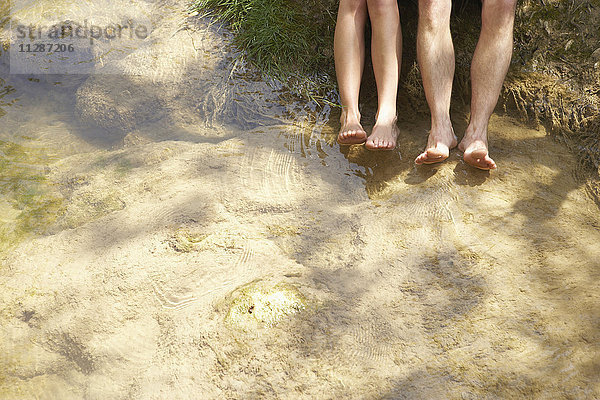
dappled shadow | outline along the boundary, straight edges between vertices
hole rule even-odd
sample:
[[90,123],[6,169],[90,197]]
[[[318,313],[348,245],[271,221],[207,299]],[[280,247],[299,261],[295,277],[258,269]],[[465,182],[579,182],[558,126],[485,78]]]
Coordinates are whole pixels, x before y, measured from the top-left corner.
[[[73,159],[73,170],[58,164],[58,176],[92,192],[117,187],[125,206],[40,239],[27,253],[17,254],[10,273],[46,282],[51,297],[37,303],[24,295],[10,303],[36,330],[53,329],[40,345],[69,359],[61,364],[46,363],[40,370],[51,371],[57,364],[64,375],[71,371],[110,377],[112,367],[132,361],[121,355],[105,356],[118,342],[131,343],[126,336],[110,336],[128,323],[134,332],[151,322],[159,333],[148,334],[150,359],[139,361],[131,379],[186,383],[180,387],[198,388],[197,377],[216,388],[213,397],[277,397],[295,393],[307,396],[403,398],[577,396],[591,388],[598,365],[597,259],[597,216],[583,197],[577,197],[580,186],[569,174],[569,158],[537,157],[553,146],[547,137],[512,137],[504,124],[491,146],[501,170],[488,173],[465,166],[455,151],[445,164],[415,168],[413,161],[425,142],[425,121],[400,122],[403,130],[398,151],[370,152],[359,146],[341,148],[331,140],[338,130],[327,114],[297,114],[297,120],[287,121],[279,114],[286,106],[254,108],[264,94],[236,98],[238,105],[213,118],[208,125],[192,126],[215,115],[209,105],[201,113],[192,104],[197,98],[183,87],[180,109],[161,102],[156,107],[163,117],[151,124],[141,120],[125,129],[105,129],[122,136],[88,152],[103,149],[102,161]],[[307,298],[307,307],[274,326],[241,333],[223,323],[226,311],[214,305],[240,285],[262,278],[294,284]],[[147,81],[127,81],[126,77],[104,83],[145,86],[145,94],[164,89]],[[182,228],[188,230],[186,247],[172,242]],[[87,377],[77,376],[79,388],[91,385]],[[31,259],[40,261],[35,265],[45,271],[30,271]],[[232,73],[230,84],[248,78]],[[573,218],[560,219],[565,206]],[[100,201],[94,196],[84,201],[93,205]],[[77,327],[80,335],[62,334]],[[270,115],[247,118],[256,111]],[[87,314],[101,316],[97,324]],[[275,103],[276,92],[265,96]],[[194,68],[184,73],[193,80]],[[141,390],[130,395],[143,398]]]
[[438,168],[434,165],[424,165],[420,166],[416,166],[408,173],[406,178],[404,181],[405,183],[413,185],[418,185],[423,183],[436,174]]
[[456,163],[454,170],[455,177],[455,181],[458,185],[462,185],[477,186],[483,185],[490,176],[490,171],[478,170],[467,164],[461,160]]

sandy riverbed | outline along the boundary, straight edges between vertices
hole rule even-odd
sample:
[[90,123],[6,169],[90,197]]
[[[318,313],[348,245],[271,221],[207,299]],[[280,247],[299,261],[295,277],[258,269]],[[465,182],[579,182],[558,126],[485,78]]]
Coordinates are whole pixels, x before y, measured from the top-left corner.
[[[1,139],[46,152],[52,156],[40,161],[45,195],[60,199],[55,216],[42,232],[24,236],[3,257],[0,272],[1,398],[14,399],[250,399],[255,398],[316,399],[521,398],[584,399],[600,397],[600,295],[600,213],[575,177],[576,161],[543,130],[530,129],[507,117],[493,116],[490,129],[491,151],[500,168],[490,174],[467,167],[455,151],[443,165],[417,168],[412,161],[426,142],[427,121],[401,118],[399,149],[389,153],[372,153],[359,146],[341,149],[335,142],[336,112],[315,114],[281,102],[281,93],[234,63],[226,33],[184,16],[182,4],[162,2],[153,11],[157,26],[153,44],[135,51],[121,65],[122,75],[81,77],[43,76],[1,76],[17,90],[1,121]],[[16,226],[21,211],[6,199],[6,227]],[[456,132],[464,130],[464,119],[456,117]]]

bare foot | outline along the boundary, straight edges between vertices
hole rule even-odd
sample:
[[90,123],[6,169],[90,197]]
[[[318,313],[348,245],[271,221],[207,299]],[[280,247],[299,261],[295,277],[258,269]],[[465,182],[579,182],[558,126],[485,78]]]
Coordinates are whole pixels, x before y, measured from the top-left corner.
[[396,123],[396,118],[394,118],[388,122],[377,121],[370,135],[365,143],[365,147],[370,150],[393,150],[397,144],[396,140],[399,133]]
[[457,138],[451,125],[443,129],[432,129],[429,134],[426,150],[415,159],[415,163],[419,165],[424,164],[431,164],[441,162],[448,158],[450,149],[456,147],[457,143]]
[[366,132],[363,128],[360,123],[360,115],[354,116],[349,114],[343,111],[340,120],[341,124],[341,128],[337,138],[337,142],[343,145],[360,144],[365,142],[367,138]]
[[459,149],[464,152],[463,158],[465,162],[474,167],[484,170],[497,169],[496,163],[489,157],[487,139],[474,138],[470,136],[466,135],[459,144]]

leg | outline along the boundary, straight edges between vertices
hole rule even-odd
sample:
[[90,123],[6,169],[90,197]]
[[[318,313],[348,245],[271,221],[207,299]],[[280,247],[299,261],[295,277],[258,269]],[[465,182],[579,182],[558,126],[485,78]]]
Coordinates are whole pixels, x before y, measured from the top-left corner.
[[345,144],[363,143],[366,139],[366,133],[360,124],[360,115],[358,107],[360,84],[364,67],[365,50],[364,37],[364,28],[367,16],[367,0],[341,0],[339,7],[334,39],[334,50],[335,66],[339,89],[342,108],[341,121],[341,128],[338,138],[338,143]]
[[431,115],[431,129],[426,150],[416,158],[415,163],[420,164],[429,164],[444,161],[449,155],[449,150],[457,145],[457,139],[453,131],[449,112],[455,64],[455,58],[450,29],[451,0],[420,0],[417,42],[417,54],[425,92]]
[[370,150],[389,150],[395,148],[398,131],[396,124],[396,103],[400,68],[401,64],[402,40],[397,0],[367,0],[369,17],[372,25],[372,42],[371,47],[374,72],[377,85],[378,103],[378,108],[375,126],[365,145]]
[[516,0],[483,0],[482,27],[480,37],[475,52],[471,68],[472,97],[471,102],[471,118],[464,137],[458,147],[464,152],[464,160],[472,166],[486,170],[496,168],[496,163],[488,156],[487,130],[490,117],[497,103],[504,79],[508,70],[512,53],[514,16]]

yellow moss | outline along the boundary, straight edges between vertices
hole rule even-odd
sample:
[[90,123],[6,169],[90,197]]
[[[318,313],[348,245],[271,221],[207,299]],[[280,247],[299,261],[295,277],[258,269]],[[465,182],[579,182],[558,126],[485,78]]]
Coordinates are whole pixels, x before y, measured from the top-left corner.
[[0,253],[7,251],[32,232],[44,232],[55,220],[62,211],[64,206],[62,197],[53,183],[48,180],[46,174],[42,171],[42,167],[49,164],[53,159],[47,155],[47,149],[26,146],[10,142],[0,141],[0,152],[4,156],[0,160],[0,195],[2,199],[0,203]]
[[173,249],[180,252],[205,251],[230,250],[237,249],[242,249],[247,238],[245,234],[240,232],[232,232],[226,229],[223,229],[213,233],[207,233],[191,230],[188,228],[178,228],[167,241]]
[[229,297],[227,301],[229,306],[225,321],[228,325],[247,331],[253,330],[261,326],[268,327],[274,326],[286,317],[305,309],[306,305],[306,299],[297,288],[291,285],[283,283],[272,285],[260,281],[247,284],[235,290]]
[[301,227],[288,225],[289,226],[275,225],[268,225],[267,228],[270,234],[274,236],[291,236],[300,235],[300,228]]
[[120,197],[118,192],[112,191],[107,193],[100,191],[83,191],[70,199],[63,222],[68,228],[74,228],[97,219],[110,213],[125,208],[125,203]]
[[198,244],[205,240],[209,235],[196,232],[192,232],[187,229],[181,228],[176,231],[173,236],[169,241],[169,243],[174,250],[181,252],[191,252],[196,248]]

